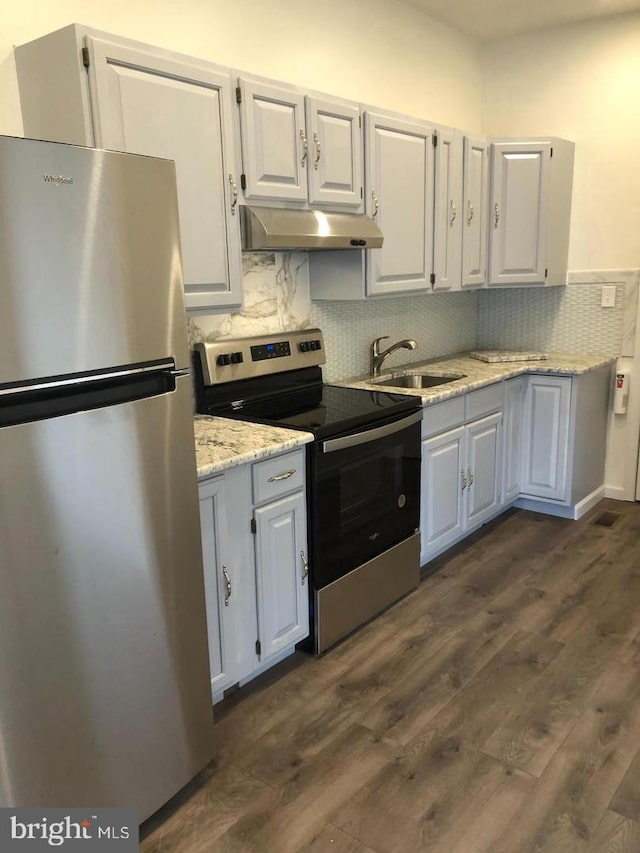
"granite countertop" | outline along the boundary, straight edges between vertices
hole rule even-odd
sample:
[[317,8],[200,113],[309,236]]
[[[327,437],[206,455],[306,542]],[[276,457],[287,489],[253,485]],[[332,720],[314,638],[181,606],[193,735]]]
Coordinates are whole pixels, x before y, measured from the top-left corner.
[[198,478],[202,479],[234,466],[258,460],[297,448],[313,441],[313,435],[307,432],[257,424],[233,419],[194,415],[194,429]]
[[525,361],[500,361],[484,362],[471,357],[466,352],[403,365],[383,371],[378,379],[384,380],[399,375],[426,372],[437,374],[457,373],[464,374],[464,378],[454,380],[448,383],[430,388],[415,389],[376,384],[367,374],[332,382],[331,384],[368,390],[404,394],[421,397],[423,407],[449,399],[504,379],[527,373],[544,373],[566,375],[577,375],[589,372],[614,363],[615,357],[570,353],[548,352],[548,359]]

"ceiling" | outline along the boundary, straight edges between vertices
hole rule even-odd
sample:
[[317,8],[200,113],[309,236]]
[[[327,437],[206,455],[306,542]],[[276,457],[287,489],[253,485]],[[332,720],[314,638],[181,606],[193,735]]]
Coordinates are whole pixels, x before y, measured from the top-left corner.
[[404,0],[410,5],[423,11],[432,17],[483,41],[515,34],[611,15],[640,10],[640,0]]

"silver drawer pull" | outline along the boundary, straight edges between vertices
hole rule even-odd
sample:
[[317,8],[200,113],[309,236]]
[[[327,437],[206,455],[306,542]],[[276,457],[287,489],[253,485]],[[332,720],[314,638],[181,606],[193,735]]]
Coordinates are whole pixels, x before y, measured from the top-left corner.
[[474,476],[472,470],[469,468],[467,468],[468,479],[468,483],[469,487],[473,485],[474,480]]
[[465,490],[468,484],[464,469],[461,469],[461,484],[460,489],[461,493]]
[[303,566],[302,581],[302,585],[304,585],[307,577],[309,573],[308,563],[305,557],[304,551],[300,551],[300,555]]
[[275,482],[284,480],[288,479],[296,473],[297,469],[291,469],[281,473],[268,478],[267,482]]
[[223,572],[225,580],[226,590],[224,601],[225,606],[229,606],[229,604],[232,592],[231,580],[226,566],[223,566]]

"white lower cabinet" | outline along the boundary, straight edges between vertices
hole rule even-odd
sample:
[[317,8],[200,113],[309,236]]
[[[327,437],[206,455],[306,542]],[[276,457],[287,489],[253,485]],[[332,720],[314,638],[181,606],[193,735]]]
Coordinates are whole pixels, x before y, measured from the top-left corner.
[[[248,681],[292,652],[296,643],[309,634],[306,522],[306,508],[304,488],[304,451],[297,451],[258,463],[231,468],[220,475],[199,483],[201,526],[213,702],[220,701],[228,687]],[[293,472],[290,479],[278,480],[280,467],[285,474]]]
[[465,535],[469,531],[483,523],[500,511],[501,436],[502,412],[500,411],[426,439],[422,443],[421,563],[425,562]]
[[529,496],[564,501],[567,494],[567,468],[569,437],[569,422],[572,381],[570,377],[531,375],[528,379],[524,402],[524,447],[521,492]]
[[227,518],[228,492],[224,476],[220,476],[199,484],[200,512],[210,664],[212,694],[214,698],[237,682],[241,674],[247,667],[247,649],[242,637],[242,623],[240,611],[242,602],[238,589],[239,573],[243,567]]
[[256,569],[260,658],[265,659],[286,649],[308,636],[309,630],[309,612],[305,498],[301,491],[256,509],[254,515],[256,523]]
[[527,377],[523,375],[505,381],[505,388],[503,428],[503,461],[502,500],[504,504],[510,503],[518,497],[521,491],[522,453],[523,449],[522,438],[524,414],[524,398],[527,385]]

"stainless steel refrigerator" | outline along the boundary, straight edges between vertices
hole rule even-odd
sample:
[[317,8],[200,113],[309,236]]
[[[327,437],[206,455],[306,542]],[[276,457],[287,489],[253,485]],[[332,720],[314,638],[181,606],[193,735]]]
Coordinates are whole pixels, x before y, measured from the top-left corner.
[[132,806],[144,820],[195,775],[212,757],[212,722],[186,322],[183,296],[174,165],[165,160],[0,136],[0,806]]

